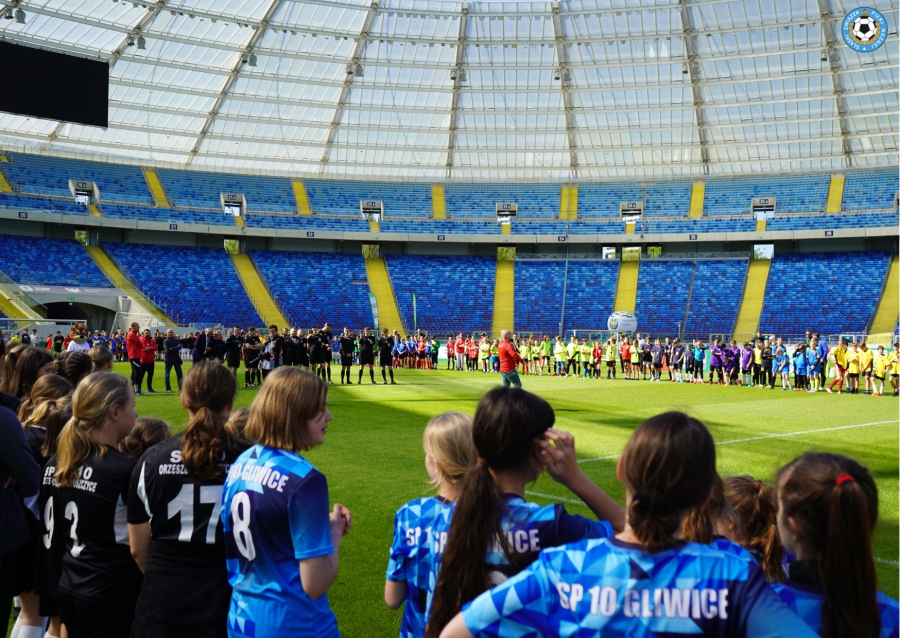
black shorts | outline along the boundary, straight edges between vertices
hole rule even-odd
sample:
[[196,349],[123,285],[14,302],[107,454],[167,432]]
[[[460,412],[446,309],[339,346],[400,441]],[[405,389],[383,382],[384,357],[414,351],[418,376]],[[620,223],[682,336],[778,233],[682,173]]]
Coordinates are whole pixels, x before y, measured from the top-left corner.
[[858,374],[860,373],[848,373],[848,377],[851,379],[858,379],[860,375]]
[[340,361],[341,365],[347,367],[352,366],[353,362],[353,354],[343,354],[343,352],[340,356]]
[[260,360],[259,357],[259,351],[252,350],[248,350],[245,356],[245,367],[248,369],[258,369]]
[[[38,540],[39,534],[32,534],[30,539],[22,546],[9,552],[3,553],[0,557],[0,596],[9,599],[22,593],[32,591],[35,584],[35,574],[37,562]],[[29,512],[25,516],[32,516]]]
[[641,359],[643,362],[648,364],[652,362],[652,355],[648,353],[646,354],[642,354]]
[[615,368],[616,364],[617,363],[613,360],[611,361],[607,361],[607,367],[611,368]]
[[40,594],[39,599],[38,610],[39,615],[48,618],[59,615],[59,611],[58,596],[51,594]]
[[424,359],[426,358],[426,354],[423,350],[422,352],[417,352],[417,354],[416,356],[420,359]]
[[884,377],[882,376],[874,375],[875,379],[879,381],[884,381]]
[[331,359],[325,354],[327,353],[323,350],[315,350],[310,353],[310,361],[313,365],[325,363]]
[[374,366],[374,352],[359,352],[359,365],[364,366],[369,365]]
[[393,357],[391,353],[380,353],[380,367],[392,367],[393,361]]
[[135,590],[131,596],[122,595],[113,600],[97,600],[76,598],[65,592],[60,592],[58,596],[60,620],[66,625],[70,638],[129,638],[134,617],[134,607],[139,592]]
[[870,377],[872,376],[872,372],[871,370],[867,370],[862,373],[864,377]]
[[239,355],[234,355],[226,354],[226,364],[228,368],[236,369],[240,367],[240,363],[241,359]]

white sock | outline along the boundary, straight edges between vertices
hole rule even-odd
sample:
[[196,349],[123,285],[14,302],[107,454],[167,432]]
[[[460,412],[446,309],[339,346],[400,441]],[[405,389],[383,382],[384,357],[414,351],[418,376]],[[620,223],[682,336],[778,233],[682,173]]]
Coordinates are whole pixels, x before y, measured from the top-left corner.
[[44,634],[44,638],[59,638],[58,636],[54,636],[48,632]]
[[17,638],[43,638],[44,630],[43,626],[37,626],[21,625]]

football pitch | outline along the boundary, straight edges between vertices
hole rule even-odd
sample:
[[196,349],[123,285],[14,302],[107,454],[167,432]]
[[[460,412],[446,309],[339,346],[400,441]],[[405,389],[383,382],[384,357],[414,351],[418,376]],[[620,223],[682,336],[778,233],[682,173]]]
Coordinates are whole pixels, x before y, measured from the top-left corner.
[[[616,459],[636,426],[651,415],[670,410],[682,410],[706,423],[717,443],[718,467],[721,476],[747,474],[770,482],[780,467],[807,450],[831,451],[854,457],[870,468],[878,484],[880,501],[879,521],[874,542],[880,589],[895,599],[898,595],[898,400],[892,397],[792,393],[765,389],[625,381],[523,376],[524,388],[547,399],[556,411],[556,427],[574,433],[579,458],[587,475],[620,502],[624,502],[624,489],[615,476]],[[351,510],[355,524],[341,546],[340,574],[328,594],[343,636],[355,638],[397,636],[402,612],[389,610],[383,602],[384,575],[391,543],[394,512],[408,500],[430,494],[421,441],[424,427],[431,416],[450,410],[473,413],[479,399],[489,389],[500,383],[499,375],[465,372],[396,370],[397,386],[387,386],[370,384],[366,373],[362,385],[340,386],[340,368],[333,368],[334,384],[328,395],[333,418],[324,445],[306,455],[327,477],[332,502],[340,502]],[[137,414],[164,418],[179,431],[188,419],[175,393],[138,396]],[[530,499],[540,503],[562,502],[570,512],[591,515],[574,495],[545,475],[528,488]],[[249,406],[258,390],[241,388],[235,407]],[[162,364],[158,364],[154,388],[163,389]],[[127,373],[127,364],[116,364],[116,371]]]

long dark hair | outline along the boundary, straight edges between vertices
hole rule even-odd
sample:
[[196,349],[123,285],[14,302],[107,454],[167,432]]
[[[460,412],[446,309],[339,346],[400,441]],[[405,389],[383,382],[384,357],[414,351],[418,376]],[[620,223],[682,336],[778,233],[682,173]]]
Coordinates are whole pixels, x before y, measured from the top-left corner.
[[684,516],[690,510],[703,503],[712,489],[716,475],[714,442],[706,427],[699,421],[679,412],[669,412],[650,418],[638,427],[627,444],[620,460],[620,477],[633,496],[627,514],[629,527],[642,544],[650,548],[659,548],[673,545]]
[[47,364],[53,362],[53,356],[44,348],[31,346],[26,348],[19,354],[12,377],[8,386],[9,389],[4,391],[21,399],[30,393],[32,385],[37,381],[38,370]]
[[90,355],[87,352],[79,351],[62,352],[59,357],[53,364],[51,369],[52,373],[61,376],[70,382],[76,388],[79,382],[93,371],[93,362]]
[[819,574],[824,591],[822,636],[829,638],[877,638],[882,628],[876,597],[877,579],[871,545],[878,512],[878,495],[875,483],[868,469],[855,461],[840,455],[821,453],[807,453],[792,462],[778,473],[783,520],[792,519],[818,560]]
[[466,473],[455,508],[435,592],[426,637],[437,638],[445,626],[461,609],[463,605],[491,587],[485,568],[485,557],[491,544],[498,538],[503,552],[509,557],[511,553],[502,526],[503,495],[490,471],[520,470],[531,464],[540,465],[537,442],[554,423],[555,416],[551,407],[545,400],[522,389],[501,387],[489,391],[479,403],[475,414],[472,435],[478,458],[478,463]]
[[236,378],[232,372],[218,363],[208,361],[194,364],[188,371],[184,378],[181,395],[184,406],[193,413],[185,429],[181,444],[183,465],[189,473],[203,479],[212,479],[222,476],[223,470],[220,465],[223,451],[235,444],[235,437],[224,428],[228,417],[222,415],[237,394]]

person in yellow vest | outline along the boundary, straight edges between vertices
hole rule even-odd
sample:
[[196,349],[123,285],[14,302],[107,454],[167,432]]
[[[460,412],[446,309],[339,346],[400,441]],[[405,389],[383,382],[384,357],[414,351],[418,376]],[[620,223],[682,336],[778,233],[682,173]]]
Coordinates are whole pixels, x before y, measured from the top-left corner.
[[556,371],[553,376],[567,376],[565,371],[566,365],[566,355],[567,353],[565,344],[563,344],[561,336],[557,336],[554,346],[554,356],[556,367]]
[[575,376],[577,377],[579,373],[578,354],[578,349],[579,347],[575,336],[573,335],[570,341],[566,346],[566,354],[567,358],[566,373],[568,377],[570,367],[573,371]]
[[847,373],[849,389],[849,393],[854,394],[858,394],[860,367],[858,345],[854,343],[851,344],[846,356],[847,358]]
[[900,395],[900,372],[900,342],[895,342],[890,356],[891,368],[891,373],[890,382],[893,389],[893,396],[897,396]]
[[607,379],[616,378],[616,360],[617,348],[613,339],[611,337],[606,343],[604,349],[604,356],[607,367]]
[[873,366],[873,374],[874,378],[873,385],[873,396],[884,396],[884,384],[886,373],[889,368],[890,363],[888,355],[885,353],[885,349],[883,345],[879,345],[877,351],[874,355]]
[[830,353],[829,357],[834,364],[835,377],[826,392],[833,393],[834,384],[838,384],[838,394],[842,394],[842,388],[844,383],[844,379],[847,373],[847,343],[842,339],[839,346]]
[[640,356],[640,351],[637,342],[631,342],[629,348],[631,379],[638,380],[641,371]]
[[753,385],[765,385],[765,375],[762,370],[762,340],[758,340],[754,342],[753,355]]
[[582,378],[589,378],[590,374],[591,364],[592,347],[583,339],[580,340],[578,351],[580,361],[582,368]]
[[867,346],[864,339],[859,346],[859,364],[860,374],[864,380],[865,386],[864,395],[870,395],[871,393],[873,366],[873,352]]

